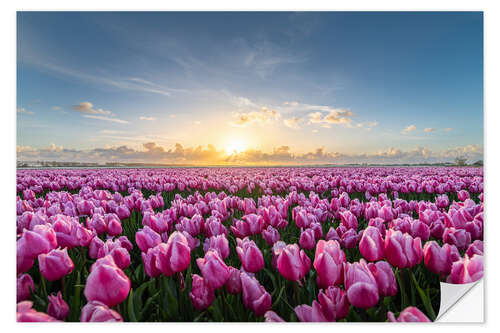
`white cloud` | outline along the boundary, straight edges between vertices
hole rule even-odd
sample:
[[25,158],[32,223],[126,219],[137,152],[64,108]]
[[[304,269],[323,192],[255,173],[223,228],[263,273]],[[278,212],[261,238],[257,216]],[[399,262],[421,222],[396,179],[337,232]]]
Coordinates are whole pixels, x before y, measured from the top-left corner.
[[35,114],[33,112],[21,107],[22,108],[17,108],[17,113],[22,114],[27,114],[31,115]]
[[86,114],[82,117],[93,119],[106,121],[119,123],[122,124],[128,124],[129,122],[125,120],[103,116],[97,115]]
[[86,101],[76,105],[71,106],[72,109],[84,114],[93,114],[98,115],[96,114],[108,115],[112,115],[112,111],[107,111],[100,108],[99,109],[95,109],[93,108],[93,104],[90,102]]
[[140,116],[140,118],[138,119],[145,121],[153,121],[157,119],[154,117]]
[[285,126],[286,126],[293,129],[300,129],[300,123],[302,120],[302,119],[297,117],[293,117],[291,118],[285,119],[284,122]]
[[427,132],[433,132],[437,130],[434,128],[425,128],[424,131]]
[[406,134],[412,131],[416,130],[416,126],[414,125],[410,125],[402,131],[402,134]]
[[238,127],[246,127],[246,126],[254,123],[261,124],[266,124],[278,119],[282,116],[275,110],[268,109],[267,107],[263,107],[258,111],[253,111],[245,113],[234,113],[233,117],[234,119],[229,123],[232,125]]

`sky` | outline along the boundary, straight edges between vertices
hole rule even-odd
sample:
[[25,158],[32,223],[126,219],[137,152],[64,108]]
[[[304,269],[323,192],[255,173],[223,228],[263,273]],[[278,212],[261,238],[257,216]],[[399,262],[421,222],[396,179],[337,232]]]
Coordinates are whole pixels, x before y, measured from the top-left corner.
[[481,12],[17,12],[17,159],[93,162],[128,162],[194,164],[268,165],[275,164],[411,163],[452,161],[459,155],[473,162],[483,158],[483,16]]

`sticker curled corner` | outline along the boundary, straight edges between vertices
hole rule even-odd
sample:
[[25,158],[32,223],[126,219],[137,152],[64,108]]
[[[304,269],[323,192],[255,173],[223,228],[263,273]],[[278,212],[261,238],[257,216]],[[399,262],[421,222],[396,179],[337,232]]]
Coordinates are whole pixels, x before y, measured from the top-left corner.
[[435,321],[439,321],[442,316],[447,312],[466,294],[477,284],[483,279],[471,283],[463,284],[454,284],[441,282],[440,284],[441,294],[440,307],[438,315]]

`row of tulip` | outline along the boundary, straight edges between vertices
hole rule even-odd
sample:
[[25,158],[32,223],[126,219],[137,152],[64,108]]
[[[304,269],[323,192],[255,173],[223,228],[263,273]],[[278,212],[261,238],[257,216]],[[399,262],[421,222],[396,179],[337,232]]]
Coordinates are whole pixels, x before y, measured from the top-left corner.
[[389,169],[117,169],[95,170],[18,170],[17,227],[17,281],[18,321],[78,320],[83,321],[325,321],[423,321],[435,319],[439,304],[439,282],[466,283],[478,280],[483,275],[483,213],[482,170],[469,168]]

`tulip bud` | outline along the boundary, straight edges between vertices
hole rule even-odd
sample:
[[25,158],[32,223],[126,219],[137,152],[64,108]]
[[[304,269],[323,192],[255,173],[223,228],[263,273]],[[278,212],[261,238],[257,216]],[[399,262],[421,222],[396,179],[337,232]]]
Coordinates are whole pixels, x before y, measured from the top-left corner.
[[378,229],[369,225],[364,231],[362,235],[361,239],[359,243],[359,249],[364,258],[370,261],[375,261],[380,260],[384,258],[384,242],[380,233]]
[[26,274],[21,274],[23,275],[18,276],[16,286],[17,284],[17,301],[18,303],[25,300],[29,299],[31,297],[31,293],[35,291],[34,283],[30,275]]
[[17,307],[16,318],[17,322],[53,322],[58,320],[45,313],[41,312],[37,312],[36,310],[32,309],[33,301],[23,301],[19,303],[18,302]]
[[430,319],[417,308],[412,306],[410,306],[403,310],[400,314],[397,320],[396,319],[393,313],[389,311],[387,314],[388,318],[390,322],[430,322]]
[[222,287],[226,282],[229,277],[230,272],[229,269],[216,251],[210,250],[206,253],[204,258],[198,258],[196,261],[199,268],[203,276],[207,283],[212,289],[216,289]]
[[423,260],[423,253],[421,245],[421,241],[418,237],[414,239],[409,234],[402,234],[401,231],[394,231],[390,228],[386,234],[384,245],[384,251],[386,256],[386,260],[393,266],[401,268],[411,268]]
[[483,256],[475,254],[470,259],[467,254],[466,256],[460,260],[453,263],[452,266],[451,272],[446,281],[447,283],[460,284],[470,283],[478,280],[482,278],[484,269],[483,266]]
[[299,241],[300,246],[304,249],[309,250],[313,249],[316,243],[315,238],[314,230],[309,228],[301,232],[300,238]]
[[247,309],[252,310],[256,316],[260,316],[270,309],[271,305],[271,296],[265,289],[257,280],[255,277],[249,275],[245,272],[242,272],[241,275],[242,293],[243,303]]
[[226,282],[225,286],[228,293],[233,294],[238,294],[240,293],[242,289],[241,284],[240,270],[237,269],[231,266],[229,266],[229,270],[230,272],[228,280]]
[[131,284],[130,280],[125,274],[114,262],[113,258],[109,255],[97,260],[95,264],[91,267],[91,271],[87,279],[84,291],[85,296],[89,302],[94,301],[99,301],[110,307],[114,306],[124,301],[127,297],[130,290]]
[[60,320],[64,320],[69,314],[70,310],[68,304],[63,300],[61,292],[59,291],[56,296],[52,295],[48,295],[49,303],[47,313],[51,316],[55,318]]
[[360,308],[367,309],[377,304],[379,299],[379,292],[377,283],[374,277],[368,268],[363,258],[360,262],[350,263],[344,263],[344,284],[346,289],[349,302],[353,305]]
[[323,314],[328,321],[334,321],[342,319],[346,317],[349,311],[350,305],[348,301],[346,293],[342,289],[338,287],[327,287],[329,289],[321,290],[318,295],[318,299]]
[[379,261],[375,263],[369,263],[368,267],[370,271],[374,277],[377,283],[378,288],[380,296],[392,296],[396,295],[398,291],[398,287],[394,273],[390,265],[385,261]]
[[343,281],[343,265],[346,261],[345,255],[338,242],[333,240],[329,241],[319,240],[316,246],[315,258],[313,264],[313,265],[317,272],[317,283],[320,288],[328,288],[329,286],[340,285]]
[[74,265],[72,261],[67,252],[66,247],[62,250],[58,249],[51,250],[48,254],[43,253],[38,256],[39,267],[41,273],[47,280],[52,281],[58,280],[68,274],[74,269]]
[[205,279],[196,274],[193,274],[192,279],[192,290],[190,293],[190,298],[192,302],[194,308],[200,311],[206,309],[212,304],[215,297],[214,290],[210,287]]
[[264,259],[262,254],[260,250],[255,243],[255,242],[246,237],[243,240],[238,238],[237,243],[236,251],[240,260],[245,271],[255,273],[261,270],[264,266]]
[[138,230],[135,235],[136,244],[142,252],[147,252],[149,248],[153,248],[154,247],[162,242],[161,237],[159,234],[149,227],[145,226],[144,228]]
[[91,301],[82,308],[80,322],[123,322],[121,315],[117,312],[111,309],[105,304],[98,301]]
[[278,269],[282,276],[291,281],[301,281],[310,269],[311,264],[310,260],[307,256],[303,250],[300,250],[298,244],[291,244],[283,248],[280,253],[277,259],[277,265]]

